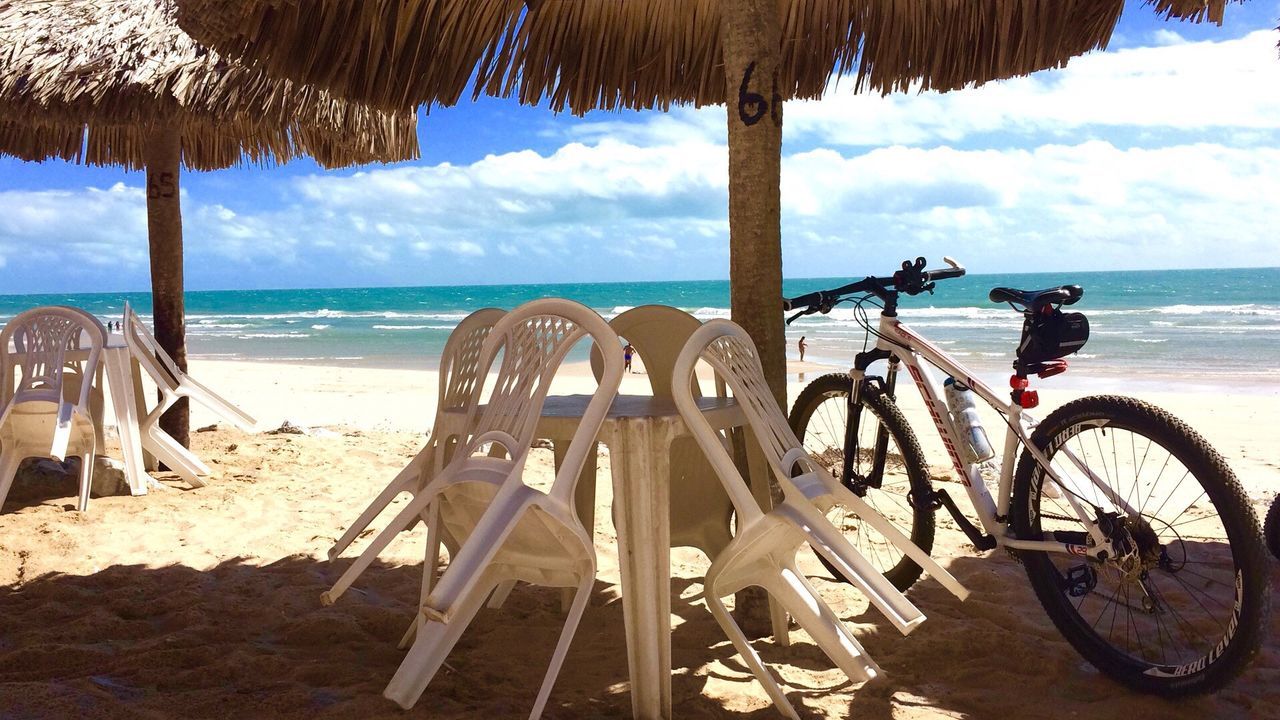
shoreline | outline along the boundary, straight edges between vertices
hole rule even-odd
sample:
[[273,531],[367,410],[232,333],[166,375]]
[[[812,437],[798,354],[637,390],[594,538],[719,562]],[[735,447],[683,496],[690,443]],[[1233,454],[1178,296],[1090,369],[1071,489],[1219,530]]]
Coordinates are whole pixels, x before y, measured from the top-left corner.
[[[194,360],[190,369],[192,375],[258,419],[260,430],[277,428],[286,420],[298,426],[357,431],[427,433],[433,422],[437,400],[438,372],[434,370],[305,365],[256,361]],[[1082,388],[1061,382],[1059,377],[1032,383],[1041,395],[1041,404],[1032,414],[1041,419],[1063,403],[1086,395],[1119,394],[1132,396],[1166,409],[1203,435],[1228,461],[1255,500],[1280,491],[1280,455],[1274,443],[1274,429],[1280,421],[1279,387],[1260,393],[1257,388],[1202,391],[1193,384],[1148,378],[1126,380],[1122,385],[1095,381]],[[897,403],[911,423],[932,463],[950,467],[918,392],[900,384]],[[596,386],[587,361],[565,363],[551,385],[551,394],[589,394]],[[802,388],[817,377],[840,369],[815,363],[788,362],[788,411]],[[650,386],[642,364],[636,363],[637,372],[624,375],[620,391],[625,394],[649,394]],[[192,403],[192,430],[219,423],[219,419],[199,404]],[[993,409],[979,407],[987,428],[1001,426]],[[1006,386],[1002,378],[984,377],[998,393]]]
[[[1172,392],[1200,394],[1263,395],[1280,398],[1280,367],[1243,373],[1233,369],[1192,369],[1179,372],[1164,372],[1141,368],[1128,369],[1114,365],[1101,365],[1087,359],[1074,360],[1068,356],[1069,371],[1050,379],[1038,380],[1033,384],[1089,394],[1118,393]],[[323,368],[337,370],[392,372],[434,372],[438,370],[439,356],[435,354],[420,355],[411,361],[368,362],[363,358],[270,359],[191,353],[188,360],[201,367],[219,365],[269,366],[276,368]],[[788,383],[809,381],[823,374],[847,371],[852,363],[852,356],[844,364],[821,355],[815,360],[800,361],[789,356],[787,360]],[[994,368],[987,364],[972,364],[978,376],[994,387],[1003,387],[1012,368],[1005,366]],[[586,366],[586,359],[565,362],[566,369],[576,365]]]

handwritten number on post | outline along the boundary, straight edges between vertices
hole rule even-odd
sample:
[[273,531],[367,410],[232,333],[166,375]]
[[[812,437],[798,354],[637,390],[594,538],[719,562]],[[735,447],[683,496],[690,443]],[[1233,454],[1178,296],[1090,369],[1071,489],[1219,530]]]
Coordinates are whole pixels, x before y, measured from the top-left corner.
[[749,92],[748,88],[756,65],[753,60],[745,69],[738,93],[738,110],[741,121],[747,126],[752,126],[761,120],[768,111],[768,103],[760,93]]
[[747,126],[756,125],[767,113],[777,127],[781,125],[781,119],[780,115],[782,99],[777,87],[777,69],[775,68],[772,80],[771,95],[771,100],[767,102],[763,94],[749,91],[749,87],[756,65],[753,60],[745,69],[739,89],[738,98],[738,110],[741,121]]
[[166,198],[173,197],[176,189],[176,178],[174,173],[168,172],[159,172],[151,175],[148,179],[147,193],[149,198]]

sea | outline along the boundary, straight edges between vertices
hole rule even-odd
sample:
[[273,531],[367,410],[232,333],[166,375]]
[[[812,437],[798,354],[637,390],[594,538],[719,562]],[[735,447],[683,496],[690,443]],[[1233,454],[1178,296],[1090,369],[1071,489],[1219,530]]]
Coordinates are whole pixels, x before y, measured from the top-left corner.
[[[899,318],[989,381],[1000,382],[1010,368],[1021,327],[1021,316],[1006,305],[992,304],[986,296],[996,286],[1036,289],[1076,283],[1085,288],[1083,298],[1070,309],[1085,313],[1091,325],[1090,339],[1079,353],[1070,357],[1067,385],[1111,389],[1128,387],[1209,390],[1280,392],[1280,268],[977,274],[940,282],[933,293],[901,298]],[[654,282],[321,289],[198,291],[186,295],[188,346],[191,357],[397,368],[433,368],[452,328],[471,311],[484,307],[510,308],[537,297],[562,297],[580,301],[608,319],[634,306],[653,303],[677,306],[704,320],[729,316],[729,281]],[[876,321],[876,308],[844,305],[827,314],[800,318],[787,328],[788,358],[796,359],[798,338],[806,337],[808,361],[843,369],[869,341],[861,317]],[[149,293],[0,295],[0,323],[29,307],[47,304],[77,305],[107,320],[120,318],[125,301],[150,321]],[[861,277],[786,279],[783,293],[789,296],[843,285]]]

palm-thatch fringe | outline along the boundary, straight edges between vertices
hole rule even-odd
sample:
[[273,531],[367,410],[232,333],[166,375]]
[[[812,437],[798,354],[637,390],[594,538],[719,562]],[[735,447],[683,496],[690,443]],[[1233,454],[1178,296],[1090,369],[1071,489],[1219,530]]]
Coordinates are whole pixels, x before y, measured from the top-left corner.
[[[517,0],[179,0],[179,22],[201,40],[281,76],[316,84],[340,95],[390,109],[423,103],[454,104],[466,93],[514,96],[527,105],[546,100],[552,109],[582,113],[595,108],[666,108],[674,103],[717,104],[726,102],[721,42],[722,0],[544,0],[534,3]],[[819,98],[834,75],[855,72],[858,88],[887,93],[912,88],[949,90],[1062,65],[1071,57],[1106,45],[1121,12],[1124,0],[778,0],[783,42],[777,89],[782,98]],[[1148,0],[1156,11],[1170,17],[1220,22],[1226,0]]]
[[144,167],[144,148],[155,126],[181,128],[183,162],[189,169],[212,170],[242,162],[259,163],[282,162],[307,154],[326,167],[418,158],[416,119],[411,110],[379,111],[355,104],[310,86],[274,78],[229,60],[195,42],[177,26],[172,0],[27,0],[0,4],[0,150],[28,159],[59,158],[96,164],[115,164],[134,169]]

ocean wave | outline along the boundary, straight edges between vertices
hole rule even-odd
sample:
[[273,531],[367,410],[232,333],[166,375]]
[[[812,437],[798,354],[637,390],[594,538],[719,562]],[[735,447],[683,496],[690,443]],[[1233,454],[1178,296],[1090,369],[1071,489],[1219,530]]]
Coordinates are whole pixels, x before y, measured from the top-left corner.
[[328,324],[313,324],[309,327],[314,330],[323,330],[331,328],[332,326]]
[[238,335],[237,339],[265,339],[288,338],[307,338],[312,336],[306,333],[285,332],[287,333],[254,333]]
[[1263,324],[1222,324],[1220,325],[1181,325],[1177,326],[1177,330],[1194,330],[1228,332],[1246,332],[1269,331],[1280,330],[1280,325]]
[[[1255,304],[1209,305],[1176,304],[1164,306],[1126,309],[1100,309],[1094,310],[1082,309],[1087,315],[1110,316],[1137,315],[1170,315],[1191,316],[1211,314],[1242,316],[1280,317],[1280,306]],[[1163,321],[1154,321],[1150,324],[1159,324]]]
[[189,314],[185,317],[189,320],[216,322],[220,320],[281,320],[289,322],[312,319],[359,319],[363,318],[448,320],[459,321],[468,316],[468,312],[445,311],[421,313],[390,311],[347,311],[322,308],[318,310],[299,311],[275,313],[231,313],[209,314]]
[[390,330],[394,331],[401,330],[420,330],[434,328],[430,325],[388,325],[377,324],[372,325],[372,329],[379,330]]
[[1133,338],[1133,342],[1146,343],[1164,343],[1169,340],[1165,338]]

